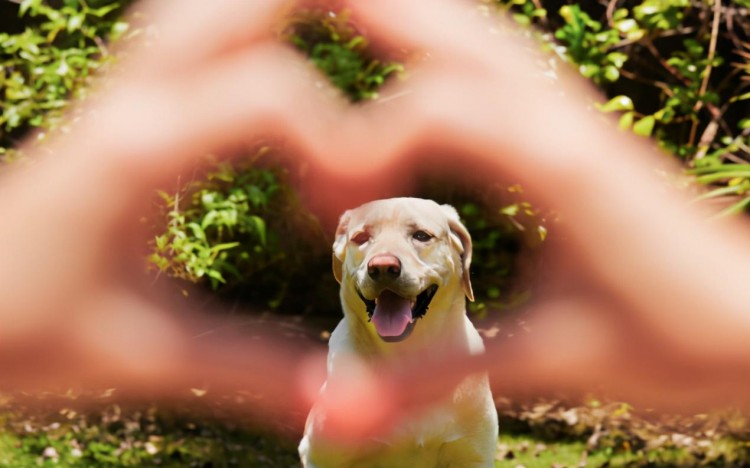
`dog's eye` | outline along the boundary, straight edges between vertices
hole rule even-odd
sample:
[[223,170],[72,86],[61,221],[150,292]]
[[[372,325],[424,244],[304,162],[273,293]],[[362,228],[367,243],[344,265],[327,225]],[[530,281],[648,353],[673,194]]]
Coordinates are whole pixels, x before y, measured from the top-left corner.
[[433,238],[433,236],[425,231],[420,230],[415,232],[412,236],[413,238],[414,239],[420,242],[427,242]]
[[354,235],[351,239],[351,241],[358,245],[362,245],[370,240],[371,237],[369,233],[363,231]]

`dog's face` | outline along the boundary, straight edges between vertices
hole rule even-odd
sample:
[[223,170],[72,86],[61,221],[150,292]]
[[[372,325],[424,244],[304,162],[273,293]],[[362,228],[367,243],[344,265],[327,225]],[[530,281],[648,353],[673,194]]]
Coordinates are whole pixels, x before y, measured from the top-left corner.
[[461,224],[456,210],[448,205],[441,205],[429,200],[410,198],[395,198],[371,202],[344,213],[340,222],[333,247],[333,268],[335,277],[341,283],[343,299],[360,303],[357,309],[368,315],[375,330],[382,339],[389,342],[401,341],[407,338],[417,324],[417,320],[425,315],[436,296],[451,300],[457,290],[461,301],[464,294],[473,301],[469,272],[471,257],[471,239],[465,227]]

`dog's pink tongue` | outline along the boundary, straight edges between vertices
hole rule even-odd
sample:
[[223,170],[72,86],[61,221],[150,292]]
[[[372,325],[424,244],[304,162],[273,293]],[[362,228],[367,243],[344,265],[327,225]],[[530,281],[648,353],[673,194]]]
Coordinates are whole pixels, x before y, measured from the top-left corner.
[[409,300],[405,299],[390,291],[386,290],[380,294],[372,317],[372,321],[379,335],[383,337],[399,336],[403,334],[412,318],[411,304]]

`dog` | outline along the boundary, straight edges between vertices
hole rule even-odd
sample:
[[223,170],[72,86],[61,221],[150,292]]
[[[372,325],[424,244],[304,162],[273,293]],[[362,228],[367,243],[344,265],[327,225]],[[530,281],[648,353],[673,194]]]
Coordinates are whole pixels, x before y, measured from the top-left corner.
[[[394,198],[370,202],[343,214],[336,232],[333,247],[333,273],[340,286],[340,295],[344,316],[330,336],[327,371],[329,380],[345,372],[342,357],[354,356],[366,362],[375,359],[393,359],[435,349],[445,353],[479,354],[484,351],[483,340],[466,315],[466,298],[474,300],[469,271],[472,253],[471,239],[455,208],[429,200],[413,198]],[[337,446],[320,435],[326,418],[322,410],[314,406],[308,417],[299,450],[303,466],[311,467],[488,467],[493,466],[498,436],[498,419],[487,376],[475,375],[466,378],[445,401],[396,427],[387,438],[369,441],[365,449]]]

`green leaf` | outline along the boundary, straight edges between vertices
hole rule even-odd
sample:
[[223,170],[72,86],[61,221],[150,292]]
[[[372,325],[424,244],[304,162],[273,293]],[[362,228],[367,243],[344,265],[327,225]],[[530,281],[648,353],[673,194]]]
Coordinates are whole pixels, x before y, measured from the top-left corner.
[[740,192],[742,188],[739,186],[730,186],[726,187],[721,187],[717,189],[707,192],[696,197],[695,201],[700,201],[713,198],[736,194]]
[[632,127],[634,119],[634,112],[625,112],[621,117],[619,120],[618,125],[620,129],[625,130],[629,129]]
[[750,197],[748,197],[743,199],[729,207],[723,210],[716,215],[717,218],[730,216],[738,214],[746,210],[747,207],[750,206]]
[[604,69],[604,76],[608,81],[613,82],[617,81],[620,77],[620,73],[618,69],[614,66],[609,65],[611,66],[606,66]]
[[253,223],[255,227],[256,232],[260,240],[261,245],[266,245],[267,239],[266,223],[263,219],[257,216],[251,216],[250,218]]
[[735,96],[730,99],[729,102],[735,102],[743,100],[750,99],[750,92],[746,93],[744,93],[738,96]]
[[638,25],[636,21],[631,18],[627,18],[629,19],[624,19],[620,21],[616,21],[614,25],[617,30],[624,34],[630,33],[638,29]]
[[634,110],[633,100],[629,97],[624,95],[620,95],[610,99],[606,104],[596,104],[600,111],[606,112],[610,112],[630,110]]
[[210,269],[205,272],[206,275],[211,278],[219,282],[220,283],[224,283],[226,282],[224,278],[220,272],[218,270]]
[[130,27],[129,23],[122,21],[116,21],[112,26],[110,34],[112,35],[112,39],[116,40],[128,31]]
[[590,78],[595,76],[599,74],[601,69],[598,65],[587,63],[588,64],[583,64],[579,66],[579,72],[585,77]]
[[189,222],[188,226],[192,232],[193,236],[198,239],[204,241],[206,241],[206,236],[204,231],[200,225],[198,223],[194,222]]
[[89,10],[89,13],[97,17],[101,18],[114,11],[118,9],[121,6],[117,3],[113,3],[96,9]]
[[29,10],[33,8],[34,9],[38,8],[39,5],[41,0],[23,0],[20,5],[19,10],[19,16],[24,16]]
[[620,52],[612,52],[608,54],[607,53],[606,57],[614,67],[621,68],[629,57],[625,54]]
[[628,10],[624,8],[621,8],[614,11],[613,16],[613,20],[615,21],[619,21],[623,20],[628,17]]
[[525,15],[520,13],[516,13],[512,15],[513,19],[520,25],[526,27],[524,26],[529,26],[531,23],[531,19]]
[[505,215],[508,216],[516,216],[520,210],[520,208],[518,204],[513,204],[505,207],[501,208],[500,212]]
[[74,31],[79,30],[84,22],[85,18],[85,14],[82,13],[71,16],[68,20],[66,30],[70,33]]
[[638,135],[647,137],[651,135],[655,124],[655,120],[654,116],[647,116],[642,118],[638,121],[634,123],[633,127],[633,131]]
[[224,243],[215,245],[211,247],[211,250],[213,254],[223,251],[232,249],[237,247],[241,245],[241,243],[239,242],[230,242],[228,243]]

